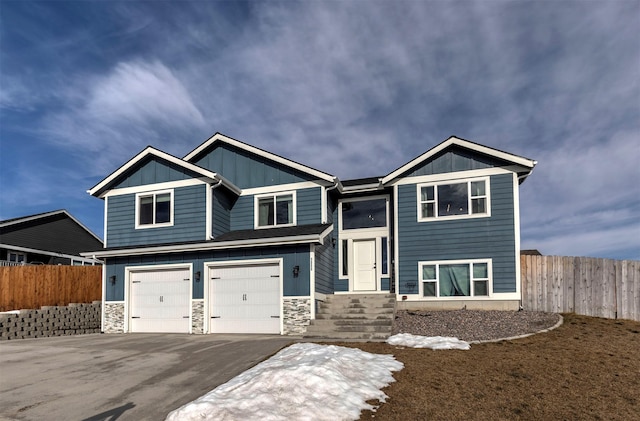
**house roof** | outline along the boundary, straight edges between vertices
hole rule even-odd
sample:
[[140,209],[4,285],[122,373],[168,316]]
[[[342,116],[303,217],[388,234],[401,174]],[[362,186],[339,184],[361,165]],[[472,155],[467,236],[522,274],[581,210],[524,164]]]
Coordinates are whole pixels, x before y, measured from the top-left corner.
[[276,228],[253,230],[253,229],[233,231],[224,234],[212,240],[169,243],[145,246],[143,245],[107,248],[92,252],[85,252],[81,255],[88,257],[113,257],[126,255],[172,253],[190,251],[196,251],[237,248],[275,246],[302,244],[322,243],[324,239],[333,229],[333,224],[313,224],[299,226]]
[[102,240],[78,220],[65,210],[47,212],[0,221],[1,247],[8,248],[12,246],[24,249],[79,256],[81,251],[98,247],[102,247]]
[[115,181],[129,170],[137,165],[146,158],[152,156],[160,158],[200,175],[211,182],[219,182],[237,195],[241,193],[240,189],[221,175],[179,158],[150,146],[143,150],[112,173],[86,192],[94,196],[101,197]]
[[183,158],[186,161],[191,161],[203,152],[218,143],[224,143],[281,164],[310,175],[319,179],[334,183],[338,180],[332,175],[305,165],[253,146],[232,138],[218,132],[197,147]]
[[401,176],[410,170],[426,161],[442,151],[454,145],[502,160],[525,168],[525,177],[529,175],[538,161],[512,154],[453,136],[451,137],[393,171],[381,179],[382,184],[386,184]]

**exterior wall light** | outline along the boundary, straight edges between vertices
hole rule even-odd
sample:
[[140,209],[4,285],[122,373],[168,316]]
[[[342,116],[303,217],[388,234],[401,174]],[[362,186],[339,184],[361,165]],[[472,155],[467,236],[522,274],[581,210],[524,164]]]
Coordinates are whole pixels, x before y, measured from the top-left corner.
[[293,277],[296,278],[299,276],[300,267],[297,265],[293,267]]
[[110,285],[115,285],[116,281],[116,277],[117,276],[113,275],[109,277],[109,282],[112,284]]
[[200,282],[201,278],[201,271],[196,271],[194,275],[195,280],[196,282]]

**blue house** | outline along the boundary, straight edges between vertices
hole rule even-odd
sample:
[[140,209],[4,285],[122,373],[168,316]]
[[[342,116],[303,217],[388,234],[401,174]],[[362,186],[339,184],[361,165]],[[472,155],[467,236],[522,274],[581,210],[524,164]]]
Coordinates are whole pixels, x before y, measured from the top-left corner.
[[343,181],[332,175],[217,133],[181,159],[149,146],[88,191],[105,202],[105,248],[82,254],[104,260],[103,331],[108,332],[259,333],[301,334],[316,316],[318,304],[333,296],[345,294],[395,294],[397,309],[446,308],[518,309],[520,302],[519,184],[533,171],[536,161],[452,137],[384,176]]

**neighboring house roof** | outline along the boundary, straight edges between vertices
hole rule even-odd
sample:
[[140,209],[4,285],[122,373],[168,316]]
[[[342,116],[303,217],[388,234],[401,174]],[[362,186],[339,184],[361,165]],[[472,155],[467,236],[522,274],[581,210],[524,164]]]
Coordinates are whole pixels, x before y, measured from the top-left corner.
[[506,162],[515,165],[523,167],[522,176],[522,180],[531,173],[537,161],[512,154],[452,136],[446,140],[388,174],[381,180],[382,184],[386,184],[399,177],[443,151],[453,146],[457,146],[477,152]]
[[224,135],[220,133],[216,133],[211,137],[185,156],[183,159],[186,161],[191,161],[207,150],[212,147],[217,143],[224,143],[270,160],[326,181],[333,183],[337,181],[336,177],[332,175],[275,154],[245,143]]
[[94,196],[101,197],[109,188],[115,182],[128,171],[149,157],[154,156],[165,160],[185,169],[193,172],[212,182],[219,182],[233,192],[238,195],[242,192],[239,188],[219,174],[213,172],[194,164],[181,159],[152,147],[149,146],[143,150],[112,173],[88,191],[88,193]]
[[521,250],[520,253],[522,255],[536,255],[541,256],[542,254],[541,252],[536,249],[527,249],[525,250]]
[[81,251],[102,247],[103,241],[64,209],[0,221],[0,247],[25,251],[37,252],[42,251],[55,254],[62,254],[74,256],[80,256]]
[[314,224],[310,225],[253,230],[253,229],[231,231],[220,236],[215,239],[204,242],[196,241],[173,243],[167,243],[148,246],[143,245],[107,248],[91,252],[83,252],[82,255],[88,257],[111,257],[128,255],[145,254],[175,253],[196,250],[209,250],[279,245],[290,245],[299,244],[322,243],[327,235],[333,231],[333,224]]

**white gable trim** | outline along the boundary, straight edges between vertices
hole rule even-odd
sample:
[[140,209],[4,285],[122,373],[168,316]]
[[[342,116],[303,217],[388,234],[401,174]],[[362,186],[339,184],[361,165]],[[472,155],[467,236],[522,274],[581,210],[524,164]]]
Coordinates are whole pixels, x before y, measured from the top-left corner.
[[[239,195],[242,191],[220,175],[164,152],[149,146],[143,150],[87,192],[94,196],[101,190],[105,188],[120,176],[135,165],[148,156],[154,156],[168,161],[179,166],[199,174],[207,180],[211,182],[217,182],[222,180],[224,185],[235,193]],[[104,197],[104,193],[97,197]]]
[[511,154],[495,149],[457,138],[453,136],[392,172],[386,176],[381,180],[382,184],[386,184],[435,155],[450,146],[455,145],[504,160],[523,166],[532,170],[537,163],[537,161]]
[[183,158],[185,161],[189,161],[199,154],[201,152],[217,142],[222,142],[273,161],[313,176],[326,181],[334,183],[336,179],[336,177],[296,162],[247,144],[224,135],[220,133],[216,133],[211,137]]

